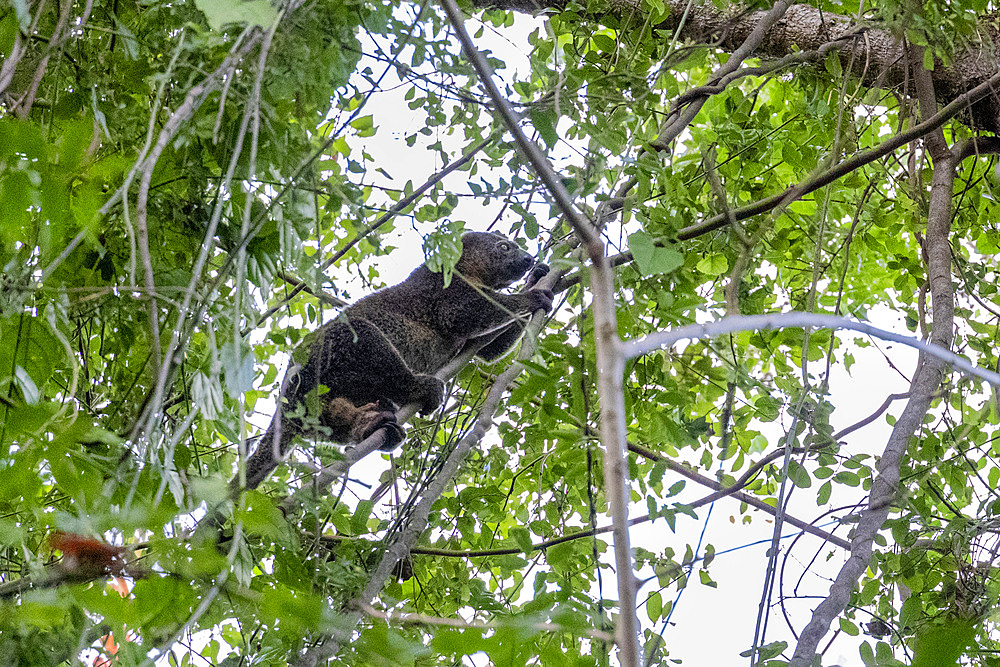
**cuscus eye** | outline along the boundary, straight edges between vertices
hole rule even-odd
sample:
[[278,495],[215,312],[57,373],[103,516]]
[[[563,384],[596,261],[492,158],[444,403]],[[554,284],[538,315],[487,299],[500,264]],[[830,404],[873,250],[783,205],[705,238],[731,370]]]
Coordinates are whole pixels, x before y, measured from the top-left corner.
[[510,242],[506,241],[501,241],[496,245],[504,252],[510,251],[513,246]]

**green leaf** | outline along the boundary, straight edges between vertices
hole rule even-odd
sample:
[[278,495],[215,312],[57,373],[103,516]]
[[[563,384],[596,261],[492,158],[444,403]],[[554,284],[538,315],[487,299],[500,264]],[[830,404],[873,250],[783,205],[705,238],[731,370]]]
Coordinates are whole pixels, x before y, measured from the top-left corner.
[[855,487],[859,486],[861,481],[859,476],[855,473],[846,470],[836,473],[834,479],[838,482],[850,486]]
[[558,136],[556,128],[557,119],[552,109],[537,109],[530,113],[532,124],[548,147],[553,148],[558,142]]
[[769,422],[774,421],[779,417],[783,402],[779,399],[773,398],[768,395],[759,395],[754,401],[754,406],[757,411],[757,415],[760,420],[764,422]]
[[30,376],[21,366],[16,366],[14,370],[16,382],[24,400],[29,405],[37,405],[40,399],[40,392]]
[[245,494],[246,502],[246,509],[234,511],[234,520],[243,522],[245,530],[252,534],[263,534],[275,539],[280,539],[283,531],[287,529],[287,525],[284,521],[284,515],[275,505],[272,499],[256,491],[249,491]]
[[851,636],[857,636],[860,634],[860,630],[857,625],[848,619],[844,618],[840,618],[839,621],[840,629],[848,635]]
[[374,503],[370,500],[366,500],[359,502],[356,510],[351,518],[351,530],[354,535],[359,535],[367,533],[367,523],[372,511]]
[[[769,660],[778,656],[788,647],[788,643],[784,641],[776,641],[760,647],[756,650],[759,660]],[[754,649],[749,649],[740,653],[741,657],[750,657]]]
[[659,592],[654,592],[649,597],[646,603],[646,609],[649,620],[655,623],[661,616],[663,606],[662,602],[662,598]]
[[655,245],[654,238],[643,232],[636,232],[628,236],[629,247],[639,271],[644,275],[652,275],[670,273],[684,265],[684,258],[682,254],[671,247],[663,247]]
[[350,124],[352,128],[361,131],[366,131],[374,128],[374,124],[373,115],[367,115],[365,116],[361,116],[353,120]]
[[832,492],[832,483],[828,480],[822,483],[817,494],[817,504],[820,505],[826,504],[830,499]]
[[876,667],[877,664],[875,659],[875,655],[870,645],[866,640],[859,645],[859,654],[866,667]]
[[15,521],[5,518],[0,518],[0,544],[10,547],[19,547],[23,542],[25,535],[24,531]]
[[528,530],[521,526],[513,526],[509,531],[509,536],[513,539],[520,549],[526,553],[532,551],[532,543],[530,534]]
[[571,542],[565,542],[548,547],[545,551],[547,562],[554,568],[564,570],[568,569],[573,560],[575,549]]
[[240,395],[253,389],[254,369],[254,355],[241,350],[237,345],[230,342],[225,344],[221,349],[219,355],[225,375],[227,392],[231,398],[238,399]]
[[719,276],[728,272],[729,266],[727,258],[723,255],[714,254],[704,257],[697,263],[697,269],[701,272],[710,276]]
[[495,645],[494,640],[483,638],[484,630],[477,628],[470,628],[459,630],[447,628],[435,632],[431,643],[433,648],[441,654],[458,656],[469,655],[482,651],[491,650]]
[[714,560],[716,552],[714,545],[710,544],[707,544],[704,551],[702,563],[702,567],[706,569],[709,567]]
[[957,664],[960,657],[965,653],[965,649],[971,644],[977,634],[975,625],[967,621],[959,621],[951,620],[939,625],[932,625],[918,635],[914,648],[914,656],[910,667],[943,667]]
[[788,461],[788,477],[794,484],[800,488],[807,488],[811,486],[812,480],[807,470],[797,461],[793,459]]

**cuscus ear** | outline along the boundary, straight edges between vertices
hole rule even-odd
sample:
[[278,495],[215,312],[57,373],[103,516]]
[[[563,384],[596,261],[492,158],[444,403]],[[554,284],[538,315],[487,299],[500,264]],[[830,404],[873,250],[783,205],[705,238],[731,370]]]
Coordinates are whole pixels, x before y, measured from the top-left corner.
[[494,229],[491,233],[497,236],[506,240],[507,238],[504,234]]

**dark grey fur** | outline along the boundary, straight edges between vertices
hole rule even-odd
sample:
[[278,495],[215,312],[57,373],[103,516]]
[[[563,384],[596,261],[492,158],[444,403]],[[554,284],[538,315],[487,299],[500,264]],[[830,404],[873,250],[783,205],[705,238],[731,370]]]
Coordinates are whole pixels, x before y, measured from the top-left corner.
[[314,332],[292,356],[308,357],[297,360],[281,385],[285,406],[280,405],[272,423],[246,464],[246,488],[257,488],[286,455],[293,437],[309,429],[299,415],[305,412],[322,428],[310,432],[322,439],[340,443],[358,442],[380,429],[386,429],[385,450],[399,445],[405,433],[394,417],[398,407],[416,401],[423,415],[435,411],[443,399],[443,382],[432,376],[468,344],[483,343],[478,355],[490,361],[500,357],[518,340],[522,326],[518,320],[535,311],[552,309],[552,291],[531,288],[548,267],[536,267],[524,292],[506,295],[497,291],[520,279],[534,263],[532,257],[500,234],[474,232],[463,235],[463,251],[447,288],[441,275],[421,264],[404,282],[377,292],[346,308],[339,318]]

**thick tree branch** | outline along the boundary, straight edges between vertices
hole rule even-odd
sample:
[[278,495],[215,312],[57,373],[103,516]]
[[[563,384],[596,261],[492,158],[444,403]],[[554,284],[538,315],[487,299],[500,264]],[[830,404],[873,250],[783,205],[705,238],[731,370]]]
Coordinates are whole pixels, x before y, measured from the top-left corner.
[[974,156],[994,154],[1000,154],[1000,137],[973,137],[957,145],[955,149],[956,155],[956,164],[960,164],[966,159]]
[[[849,17],[835,14],[804,4],[791,6],[781,20],[767,31],[755,54],[771,58],[781,58],[797,51],[814,51],[831,42],[838,42],[841,65],[868,86],[889,89],[901,86],[907,77],[907,61],[902,42],[891,30],[868,27]],[[680,27],[680,37],[688,42],[710,45],[732,53],[739,48],[753,31],[768,20],[768,10],[744,12],[737,6],[728,13],[718,10],[713,3],[691,3],[687,0],[665,0],[670,15],[655,28],[673,33]],[[1000,69],[1000,54],[995,45],[1000,43],[1000,32],[989,20],[981,20],[976,30],[984,36],[979,43],[954,54],[948,66],[937,61],[931,74],[938,103],[947,104],[989,79]],[[595,22],[612,21],[617,25],[642,27],[648,15],[641,0],[612,0],[601,13],[589,16]],[[970,115],[964,121],[976,129],[994,132],[1000,131],[1000,90],[994,90],[992,95],[964,105]],[[562,11],[566,0],[474,0],[475,6],[535,13],[546,10]]]

